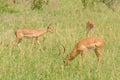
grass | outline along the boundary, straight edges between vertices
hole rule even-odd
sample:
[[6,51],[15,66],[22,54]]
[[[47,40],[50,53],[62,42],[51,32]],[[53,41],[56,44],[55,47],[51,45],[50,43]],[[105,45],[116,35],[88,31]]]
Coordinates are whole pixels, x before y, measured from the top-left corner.
[[[2,12],[0,14],[0,22],[1,20],[0,29],[0,79],[3,80],[118,80],[120,79],[119,74],[120,76],[120,63],[119,65],[120,57],[120,49],[119,51],[120,45],[120,33],[119,35],[120,27],[120,19],[119,12],[113,12],[106,7],[104,8],[103,9],[104,5],[100,4],[101,8],[97,5],[96,4],[96,9],[94,11],[88,10],[82,10],[81,2],[76,2],[77,0],[72,1],[62,0],[61,1],[57,0],[56,1],[52,0],[51,0],[49,5],[44,7],[43,11],[35,10],[31,10],[28,4],[26,3],[22,4],[21,2],[14,5],[9,5],[9,9],[13,10],[12,14],[8,9],[8,11]],[[60,44],[64,44],[66,48],[66,55],[70,53],[70,52],[74,46],[80,39],[85,38],[85,28],[86,22],[90,19],[94,19],[96,28],[94,30],[94,34],[91,35],[93,36],[97,36],[101,37],[106,40],[105,41],[105,46],[102,52],[102,58],[99,72],[96,72],[97,60],[97,59],[93,51],[90,51],[86,53],[85,61],[84,65],[81,65],[81,57],[79,56],[75,58],[76,59],[72,61],[69,66],[63,66],[62,58],[57,54],[59,54],[59,50]],[[43,48],[44,52],[40,52],[40,46],[36,44],[35,43],[34,47],[30,53],[29,49],[31,45],[31,40],[29,39],[23,39],[21,45],[21,46],[23,50],[23,54],[20,54],[19,50],[17,46],[14,47],[10,53],[9,46],[10,42],[14,40],[15,38],[14,31],[18,28],[32,28],[41,29],[50,24],[51,22],[52,24],[51,28],[52,27],[55,31],[52,33],[48,33],[43,36],[42,35],[39,39],[41,43],[41,47]]]

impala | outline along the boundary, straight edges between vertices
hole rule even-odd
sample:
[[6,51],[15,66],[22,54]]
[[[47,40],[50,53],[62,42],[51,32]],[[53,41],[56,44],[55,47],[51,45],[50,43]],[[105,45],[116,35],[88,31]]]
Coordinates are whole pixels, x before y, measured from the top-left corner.
[[94,21],[93,20],[89,20],[86,25],[87,32],[87,36],[89,36],[90,31],[94,28]]
[[81,39],[75,46],[69,55],[65,57],[64,55],[65,51],[65,47],[63,45],[64,51],[62,54],[60,50],[60,53],[63,59],[64,65],[68,65],[68,62],[72,61],[77,55],[81,54],[82,60],[83,63],[83,59],[85,54],[87,50],[92,49],[93,49],[98,59],[98,67],[100,62],[101,58],[100,60],[101,56],[101,51],[104,45],[104,40],[98,37],[88,37],[90,38]]
[[[32,38],[32,47],[34,45],[35,39],[40,46],[40,43],[38,39],[38,37],[43,35],[48,32],[52,32],[52,29],[50,28],[50,24],[47,28],[41,30],[35,29],[17,29],[15,32],[16,37],[16,41],[15,41],[18,45],[18,46],[21,51],[20,43],[23,37],[30,38]],[[13,45],[16,43],[11,44]]]

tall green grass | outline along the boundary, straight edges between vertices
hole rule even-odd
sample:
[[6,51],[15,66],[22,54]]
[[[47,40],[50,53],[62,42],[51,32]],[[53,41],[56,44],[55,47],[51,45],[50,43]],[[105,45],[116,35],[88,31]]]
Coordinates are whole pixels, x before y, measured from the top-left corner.
[[[110,10],[102,4],[96,5],[96,9],[94,10],[82,10],[82,7],[81,2],[77,2],[77,0],[72,1],[64,0],[59,1],[59,0],[53,1],[55,0],[51,0],[48,6],[44,6],[44,8],[42,11],[36,10],[31,10],[30,8],[30,4],[24,3],[19,3],[12,5],[10,5],[10,8],[19,11],[16,13],[17,12],[10,13],[8,12],[0,13],[0,22],[1,20],[0,29],[0,79],[3,80],[119,80],[120,78],[120,63],[119,65],[120,57],[120,49],[119,51],[120,45],[120,33],[119,35],[120,27],[120,17],[119,12],[114,12]],[[85,61],[83,65],[81,63],[81,56],[76,57],[72,62],[70,62],[69,66],[64,66],[62,60],[62,59],[59,54],[59,48],[62,43],[66,48],[66,52],[65,55],[69,54],[72,49],[77,42],[81,39],[86,37],[85,32],[86,34],[85,29],[86,23],[89,19],[93,19],[95,22],[95,27],[94,32],[91,36],[98,36],[104,39],[105,41],[105,45],[102,52],[102,58],[99,71],[97,72],[96,73],[97,62],[97,58],[93,51],[89,50],[86,54]],[[51,23],[51,27],[53,28],[54,32],[52,33],[48,33],[43,36],[42,35],[39,39],[41,43],[41,47],[43,48],[44,52],[41,52],[40,47],[39,45],[35,44],[32,50],[30,50],[31,43],[31,39],[26,39],[24,38],[21,43],[21,46],[23,50],[23,54],[20,53],[18,48],[16,44],[13,48],[11,52],[10,49],[9,44],[15,39],[14,30],[18,29],[19,28],[29,28],[42,29]],[[25,5],[27,4],[28,6]]]

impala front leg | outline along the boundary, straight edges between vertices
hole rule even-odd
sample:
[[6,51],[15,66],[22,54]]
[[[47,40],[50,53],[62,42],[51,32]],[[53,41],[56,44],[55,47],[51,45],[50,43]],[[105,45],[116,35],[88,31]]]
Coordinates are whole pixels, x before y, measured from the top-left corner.
[[16,39],[17,45],[18,46],[21,53],[22,53],[22,49],[20,45],[22,38],[20,37],[21,38],[17,37]]
[[36,38],[36,40],[39,46],[40,46],[40,49],[43,53],[43,50],[41,46],[40,42],[38,38]]
[[33,38],[32,41],[31,49],[32,49],[35,41],[35,38]]
[[40,43],[37,37],[36,40],[38,44],[39,46],[40,44]]
[[84,59],[85,55],[84,53],[81,53],[82,63],[84,63]]

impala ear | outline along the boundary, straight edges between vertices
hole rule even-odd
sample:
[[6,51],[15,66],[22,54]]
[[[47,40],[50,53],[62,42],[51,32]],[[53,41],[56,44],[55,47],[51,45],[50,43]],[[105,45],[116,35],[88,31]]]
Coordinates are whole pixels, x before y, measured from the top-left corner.
[[48,29],[50,29],[51,24],[49,24],[47,28]]
[[47,26],[50,27],[52,25],[50,24]]
[[49,25],[47,28],[48,29],[50,29]]

